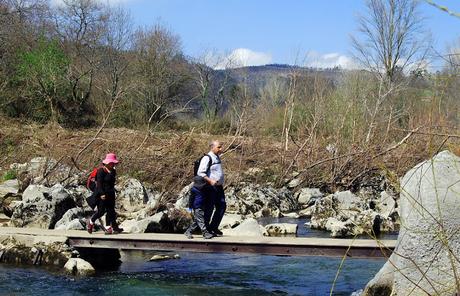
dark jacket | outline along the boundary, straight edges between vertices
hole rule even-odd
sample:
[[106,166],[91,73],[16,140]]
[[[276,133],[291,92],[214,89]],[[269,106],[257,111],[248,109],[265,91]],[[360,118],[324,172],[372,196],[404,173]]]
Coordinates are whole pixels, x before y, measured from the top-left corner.
[[117,170],[113,169],[109,172],[106,168],[102,167],[98,169],[96,177],[96,184],[97,182],[96,189],[97,195],[99,198],[102,194],[109,198],[114,198],[115,196],[115,187],[116,175],[116,171]]

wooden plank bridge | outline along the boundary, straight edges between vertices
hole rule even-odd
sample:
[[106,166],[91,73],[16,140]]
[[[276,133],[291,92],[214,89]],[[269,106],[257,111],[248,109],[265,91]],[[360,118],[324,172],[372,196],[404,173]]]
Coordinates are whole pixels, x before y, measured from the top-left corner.
[[153,233],[131,234],[126,233],[111,235],[107,235],[98,232],[90,234],[85,231],[66,231],[29,228],[22,228],[0,227],[0,243],[3,238],[11,235],[34,241],[50,241],[54,239],[67,241],[69,245],[78,248],[104,248],[128,250],[182,251],[205,252],[250,253],[272,255],[303,256],[347,256],[355,258],[372,257],[386,257],[390,255],[396,244],[396,240],[348,239],[293,237],[257,237],[227,236],[205,239],[198,235],[191,239],[186,238],[184,234],[167,234]]

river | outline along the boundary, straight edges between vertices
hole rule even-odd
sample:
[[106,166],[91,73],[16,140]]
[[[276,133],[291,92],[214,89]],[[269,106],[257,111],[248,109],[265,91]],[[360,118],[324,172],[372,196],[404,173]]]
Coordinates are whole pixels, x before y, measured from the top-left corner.
[[[297,257],[230,254],[191,253],[187,252],[179,253],[181,259],[148,262],[155,252],[126,251],[121,253],[123,262],[116,271],[99,271],[94,277],[86,278],[71,277],[61,274],[63,270],[56,270],[39,267],[29,267],[0,264],[0,295],[127,295],[131,296],[144,295],[270,295],[329,295],[339,268],[339,275],[333,289],[333,295],[349,295],[353,292],[363,288],[384,264],[385,259],[356,259],[346,258],[340,270],[341,258],[319,257]],[[276,223],[298,223],[299,227],[298,236],[307,236],[326,237],[328,233],[312,230],[303,226],[306,220],[285,218],[271,220],[260,220],[259,224]],[[394,234],[384,238],[395,238]]]
[[[4,264],[0,264],[0,295],[127,295],[131,296],[142,295],[297,295],[328,295],[341,262],[341,258],[315,257],[296,257],[249,255],[190,253],[179,253],[182,258],[163,261],[147,261],[154,254],[151,252],[130,251],[122,253],[122,263],[117,271],[103,271],[91,278],[79,278],[62,275],[57,271],[41,268],[12,266]],[[343,264],[332,295],[349,295],[354,291],[362,289],[384,263],[383,259],[348,259]]]

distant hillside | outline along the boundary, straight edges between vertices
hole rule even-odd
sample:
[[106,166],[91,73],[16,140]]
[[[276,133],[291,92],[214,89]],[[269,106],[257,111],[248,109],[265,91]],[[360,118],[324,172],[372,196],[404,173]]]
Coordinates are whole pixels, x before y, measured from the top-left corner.
[[286,78],[291,74],[295,72],[305,75],[318,75],[324,78],[329,79],[334,83],[338,81],[345,71],[339,68],[329,68],[325,69],[305,67],[296,66],[284,64],[267,64],[269,65],[257,66],[252,66],[223,70],[216,70],[219,72],[219,76],[223,77],[226,71],[228,71],[232,80],[237,83],[246,82],[253,89],[258,89],[274,79],[279,78]]

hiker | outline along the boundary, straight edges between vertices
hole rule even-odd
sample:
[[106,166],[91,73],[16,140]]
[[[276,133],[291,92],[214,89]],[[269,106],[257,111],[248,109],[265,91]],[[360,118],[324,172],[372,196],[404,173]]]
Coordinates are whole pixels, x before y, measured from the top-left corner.
[[96,184],[95,193],[97,206],[97,210],[87,222],[87,232],[92,233],[95,221],[100,218],[106,213],[106,227],[107,225],[106,234],[118,233],[123,231],[118,226],[116,222],[115,201],[115,190],[116,172],[115,165],[119,163],[118,159],[114,153],[108,153],[102,163],[104,164],[97,170],[96,179],[95,177]]
[[207,184],[202,177],[195,176],[194,180],[194,184],[191,190],[189,200],[189,206],[193,211],[193,222],[186,231],[185,234],[189,239],[193,239],[192,233],[198,228],[200,228],[202,234],[205,239],[210,239],[215,236],[208,230],[208,226],[205,220],[205,214],[210,208],[212,211],[210,200],[206,198],[206,190],[205,188]]
[[[224,179],[224,175],[221,161],[219,156],[223,150],[221,141],[213,140],[210,144],[210,150],[207,155],[211,157],[202,157],[199,168],[198,167],[197,175],[203,178],[209,186],[206,186],[203,192],[208,200],[208,201],[204,219],[209,231],[216,236],[221,236],[223,233],[218,228],[225,213],[226,207],[225,195],[223,189]],[[209,164],[210,160],[212,164]],[[208,170],[208,165],[210,165]]]

